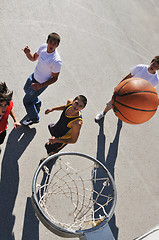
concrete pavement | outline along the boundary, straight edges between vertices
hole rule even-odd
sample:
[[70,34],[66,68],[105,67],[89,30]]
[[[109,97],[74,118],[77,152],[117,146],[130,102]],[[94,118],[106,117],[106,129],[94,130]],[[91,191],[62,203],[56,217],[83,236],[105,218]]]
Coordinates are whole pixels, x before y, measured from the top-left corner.
[[14,91],[14,110],[20,121],[26,114],[22,101],[24,95],[23,88],[26,79],[33,71],[36,64],[28,60],[21,49],[27,44],[33,52],[37,50],[41,44],[45,42],[48,34],[53,31],[59,33],[62,39],[58,50],[63,61],[63,65],[58,82],[48,88],[41,96],[43,103],[40,115],[40,123],[29,128],[21,127],[18,131],[13,130],[13,121],[9,118],[9,127],[5,142],[2,146],[1,161],[1,178],[0,187],[1,191],[0,204],[1,209],[0,220],[0,240],[56,240],[61,239],[47,230],[34,216],[30,200],[32,179],[41,157],[46,155],[44,145],[49,136],[47,125],[51,122],[56,122],[59,116],[58,112],[47,115],[43,114],[46,108],[64,104],[68,98],[72,98],[79,94],[87,95],[88,105],[83,111],[84,122],[78,142],[65,148],[65,151],[76,151],[88,154],[104,162],[114,177],[117,189],[118,199],[115,214],[110,222],[111,229],[116,239],[123,240],[132,240],[148,231],[159,223],[159,190],[158,186],[159,180],[158,148],[159,130],[158,111],[149,122],[139,125],[130,125],[119,121],[113,112],[109,112],[104,121],[99,124],[94,122],[95,115],[105,107],[105,103],[111,98],[114,88],[124,76],[128,74],[131,67],[141,63],[148,64],[155,55],[159,55],[158,46],[159,33],[158,28],[159,2],[155,0],[146,1],[142,0],[91,0],[65,0],[51,1],[47,0],[5,1],[1,0],[0,16],[1,20],[0,27],[1,32],[0,41],[1,50],[0,67],[0,80],[6,82],[9,88]]

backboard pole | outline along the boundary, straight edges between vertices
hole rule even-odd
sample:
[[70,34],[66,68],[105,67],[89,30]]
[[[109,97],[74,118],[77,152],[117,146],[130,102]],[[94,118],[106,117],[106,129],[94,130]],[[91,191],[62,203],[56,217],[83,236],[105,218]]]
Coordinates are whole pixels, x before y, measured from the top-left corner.
[[109,226],[107,222],[105,225],[97,230],[89,232],[86,232],[83,237],[82,235],[79,239],[82,240],[98,240],[96,239],[105,240],[115,240],[115,239]]

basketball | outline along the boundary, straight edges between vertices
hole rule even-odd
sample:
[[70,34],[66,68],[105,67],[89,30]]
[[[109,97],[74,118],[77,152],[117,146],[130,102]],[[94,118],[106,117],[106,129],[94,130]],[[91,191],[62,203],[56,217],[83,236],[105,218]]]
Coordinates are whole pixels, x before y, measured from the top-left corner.
[[132,124],[140,124],[145,122],[152,118],[156,111],[158,106],[158,95],[156,90],[151,83],[146,80],[139,78],[130,78],[120,82],[114,90],[114,93],[112,99],[112,104],[115,115],[121,120],[127,123]]

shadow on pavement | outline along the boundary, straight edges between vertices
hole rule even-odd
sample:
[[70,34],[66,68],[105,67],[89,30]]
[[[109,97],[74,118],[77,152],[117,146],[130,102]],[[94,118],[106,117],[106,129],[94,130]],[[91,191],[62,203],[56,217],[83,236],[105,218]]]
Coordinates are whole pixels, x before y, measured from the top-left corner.
[[30,143],[33,139],[36,133],[36,129],[32,127],[32,129],[21,126],[20,128],[16,130],[14,128],[11,132],[8,137],[5,150],[2,161],[1,170],[0,193],[1,193],[0,202],[0,239],[13,240],[15,240],[13,229],[15,222],[15,216],[13,215],[13,211],[17,194],[18,193],[19,179],[19,170],[18,161],[21,156]]
[[[118,118],[117,129],[116,134],[114,139],[112,143],[110,143],[108,154],[109,155],[105,156],[105,148],[106,138],[104,134],[104,121],[103,119],[98,122],[99,128],[99,134],[97,140],[97,159],[105,165],[108,170],[111,174],[114,179],[114,168],[118,152],[118,148],[120,132],[122,127],[122,121],[119,119]],[[118,228],[116,225],[115,213],[109,222],[109,225],[113,234],[115,239],[117,240],[118,238]]]
[[31,199],[29,196],[27,199],[25,212],[24,221],[23,227],[22,240],[28,240],[30,239],[39,240],[39,222],[35,215],[34,211],[32,206]]

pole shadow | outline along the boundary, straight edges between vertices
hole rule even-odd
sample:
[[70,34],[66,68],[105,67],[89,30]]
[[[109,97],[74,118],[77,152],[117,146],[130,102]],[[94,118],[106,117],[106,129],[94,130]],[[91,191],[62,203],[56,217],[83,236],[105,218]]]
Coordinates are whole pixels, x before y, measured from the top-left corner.
[[12,212],[13,212],[14,207],[19,185],[19,170],[18,161],[21,156],[30,143],[33,139],[36,133],[36,129],[32,127],[32,129],[21,126],[18,130],[13,129],[9,135],[8,138],[2,161],[1,168],[1,172],[0,191],[1,195],[0,200],[0,239],[15,240],[13,229],[15,221],[15,217]]
[[[105,148],[106,138],[104,132],[104,119],[103,119],[98,123],[99,127],[99,134],[97,140],[97,154],[96,156],[99,161],[106,167],[112,176],[114,180],[114,171],[115,163],[117,158],[119,141],[120,132],[122,127],[122,121],[119,119],[118,118],[117,129],[116,134],[114,139],[112,143],[110,143],[109,150],[107,156],[105,156]],[[115,239],[117,240],[118,238],[118,232],[119,230],[117,226],[116,225],[116,220],[115,215],[114,213],[111,219],[108,224],[109,224],[110,227]],[[100,175],[100,171],[98,174]],[[111,205],[110,206],[111,208]]]
[[30,239],[39,240],[39,222],[35,215],[34,211],[32,206],[31,199],[29,196],[27,199],[25,212],[24,221],[23,227],[22,240],[26,240]]

